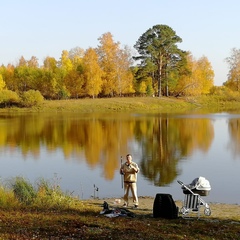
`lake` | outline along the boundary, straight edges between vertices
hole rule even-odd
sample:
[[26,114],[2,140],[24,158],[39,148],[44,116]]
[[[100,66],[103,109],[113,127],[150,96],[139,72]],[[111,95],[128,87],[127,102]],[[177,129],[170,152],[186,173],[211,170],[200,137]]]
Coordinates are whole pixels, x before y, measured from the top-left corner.
[[124,161],[127,153],[131,153],[135,162],[139,164],[140,170],[138,177],[138,195],[155,197],[156,193],[168,193],[172,195],[174,200],[182,200],[184,196],[181,187],[176,180],[180,180],[186,184],[191,183],[193,179],[202,176],[209,180],[212,188],[208,196],[203,199],[208,202],[214,202],[236,204],[240,204],[240,193],[238,183],[240,178],[239,174],[240,164],[240,114],[236,113],[221,112],[217,113],[193,112],[183,114],[131,113],[114,113],[110,114],[92,113],[87,114],[71,113],[57,113],[45,114],[0,114],[0,161],[1,165],[0,176],[3,184],[17,176],[22,176],[34,183],[39,179],[43,178],[60,185],[62,190],[82,199],[88,199],[92,197],[107,198],[121,198],[123,194],[120,172],[121,157]]

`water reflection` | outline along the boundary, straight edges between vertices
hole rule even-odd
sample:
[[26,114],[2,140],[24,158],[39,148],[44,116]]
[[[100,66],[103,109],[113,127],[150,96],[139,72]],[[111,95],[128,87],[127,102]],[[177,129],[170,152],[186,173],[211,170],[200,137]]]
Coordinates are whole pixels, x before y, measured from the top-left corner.
[[70,159],[73,155],[81,161],[83,154],[88,164],[92,169],[99,164],[103,167],[106,180],[113,180],[115,171],[119,166],[119,153],[124,153],[128,152],[128,142],[134,140],[142,149],[141,169],[146,178],[153,182],[158,186],[163,186],[170,183],[176,178],[177,173],[177,162],[182,158],[191,155],[195,149],[200,149],[207,152],[211,144],[214,135],[212,123],[209,119],[198,119],[168,118],[168,116],[150,116],[128,115],[124,114],[105,116],[93,114],[81,116],[61,114],[53,115],[35,115],[5,116],[2,118],[0,126],[1,136],[0,142],[1,146],[9,146],[13,151],[15,147],[21,150],[23,157],[30,153],[36,160],[40,153],[40,147],[44,145],[49,152],[61,149],[64,154],[66,160]]
[[229,145],[228,145],[235,158],[240,155],[240,123],[240,119],[231,119],[230,118],[228,127],[229,129],[229,133],[231,137],[230,140]]
[[160,116],[153,119],[152,125],[149,129],[148,134],[141,132],[138,133],[143,135],[139,138],[143,147],[143,156],[147,156],[149,159],[143,159],[141,165],[145,175],[158,186],[163,186],[172,182],[178,174],[177,167],[178,161],[183,158],[191,155],[197,149],[204,151],[208,150],[211,144],[214,135],[213,130],[213,125],[209,119],[197,119],[169,118]]
[[[214,121],[220,116],[216,115],[184,115],[152,114],[124,114],[120,113],[110,114],[77,114],[57,113],[53,114],[26,114],[12,115],[4,114],[0,115],[0,148],[11,152],[20,151],[23,159],[30,155],[35,160],[39,159],[43,147],[49,155],[60,150],[66,162],[74,159],[79,162],[83,162],[91,169],[102,168],[102,177],[108,181],[112,181],[116,177],[120,164],[120,156],[132,151],[136,151],[135,155],[139,157],[138,163],[145,180],[151,183],[155,186],[168,186],[182,174],[183,169],[179,167],[179,162],[183,159],[188,159],[194,157],[195,152],[201,152],[205,154],[209,151],[214,139]],[[240,143],[239,145],[240,131],[239,124],[240,118],[235,117],[233,118],[227,118],[230,137],[229,147],[236,158],[240,155]],[[47,161],[51,161],[50,157]]]

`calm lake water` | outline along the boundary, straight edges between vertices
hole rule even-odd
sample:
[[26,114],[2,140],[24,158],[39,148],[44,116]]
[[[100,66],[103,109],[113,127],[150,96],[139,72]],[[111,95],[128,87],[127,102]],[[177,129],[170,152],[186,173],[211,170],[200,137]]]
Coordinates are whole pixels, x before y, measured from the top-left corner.
[[62,190],[85,199],[93,197],[106,198],[110,197],[117,198],[122,197],[123,193],[119,171],[122,156],[124,161],[126,153],[132,153],[134,161],[138,163],[140,170],[138,177],[138,196],[154,196],[158,193],[167,193],[172,194],[174,200],[182,200],[184,196],[180,186],[176,180],[180,180],[187,184],[197,177],[202,176],[209,180],[212,188],[209,196],[203,197],[205,201],[225,203],[240,204],[239,182],[240,178],[240,114],[223,112],[219,113],[195,113],[181,114],[133,114],[125,113],[103,114],[72,114],[63,113],[41,114],[0,114],[0,176],[3,183],[16,176],[22,176],[34,183],[41,178],[60,184]]

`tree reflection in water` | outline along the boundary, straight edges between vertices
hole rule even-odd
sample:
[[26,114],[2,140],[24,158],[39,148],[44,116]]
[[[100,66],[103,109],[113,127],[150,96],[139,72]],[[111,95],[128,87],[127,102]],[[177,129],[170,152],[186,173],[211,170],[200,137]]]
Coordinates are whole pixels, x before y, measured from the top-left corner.
[[[43,150],[50,154],[54,154],[55,151],[61,151],[66,163],[73,159],[78,161],[87,165],[90,171],[97,168],[101,169],[101,176],[107,181],[111,181],[116,177],[120,164],[120,157],[124,156],[128,153],[132,153],[138,162],[144,179],[155,186],[163,186],[168,185],[176,181],[177,177],[182,174],[183,169],[179,169],[179,162],[183,159],[187,159],[194,156],[195,152],[201,152],[206,155],[211,148],[214,138],[214,120],[206,115],[200,115],[193,117],[195,115],[153,114],[136,114],[122,113],[104,114],[94,113],[90,114],[64,113],[55,113],[53,114],[4,114],[0,115],[0,147],[4,152],[7,149],[12,152],[16,151],[21,152],[22,162],[24,166],[24,159],[31,154],[31,160],[38,160]],[[231,135],[229,149],[239,158],[240,150],[239,138],[240,134],[239,125],[240,118],[233,118],[229,120],[228,128]]]

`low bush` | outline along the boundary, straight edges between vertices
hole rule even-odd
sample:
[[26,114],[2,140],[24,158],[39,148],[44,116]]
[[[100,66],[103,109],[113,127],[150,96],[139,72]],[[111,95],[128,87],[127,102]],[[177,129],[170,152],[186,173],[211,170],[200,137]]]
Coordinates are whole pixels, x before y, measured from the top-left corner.
[[13,181],[11,185],[13,190],[13,192],[16,198],[22,203],[28,205],[32,203],[36,197],[36,192],[34,188],[30,182],[21,177],[16,177],[14,181]]
[[67,209],[73,206],[76,199],[67,194],[63,193],[58,184],[49,182],[49,181],[42,179],[40,179],[37,183],[37,196],[33,204],[36,207],[42,209],[42,208],[47,209]]
[[4,107],[8,107],[10,106],[19,104],[20,100],[20,99],[17,93],[9,90],[1,90],[0,93],[0,106]]
[[1,209],[13,209],[17,207],[19,207],[19,203],[14,194],[13,191],[12,191],[8,189],[3,186],[1,186],[0,189],[0,205]]
[[44,101],[44,99],[40,92],[38,90],[34,91],[36,90],[30,90],[28,91],[23,93],[22,98],[21,104],[25,107],[31,107],[36,106],[40,104]]
[[26,179],[22,177],[15,177],[6,184],[9,187],[4,187],[2,183],[0,186],[0,205],[2,209],[16,208],[20,207],[28,207],[41,210],[42,209],[47,210],[51,209],[60,210],[64,210],[72,208],[79,207],[81,203],[78,198],[71,196],[71,194],[65,193],[61,190],[59,185],[56,180],[50,181],[43,179],[39,179],[34,185]]

